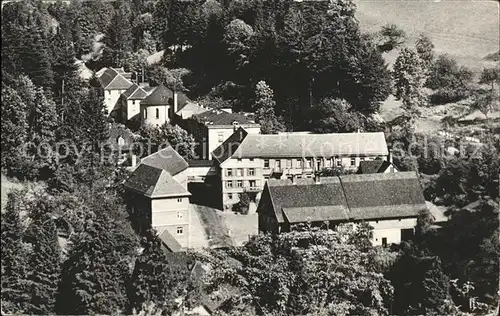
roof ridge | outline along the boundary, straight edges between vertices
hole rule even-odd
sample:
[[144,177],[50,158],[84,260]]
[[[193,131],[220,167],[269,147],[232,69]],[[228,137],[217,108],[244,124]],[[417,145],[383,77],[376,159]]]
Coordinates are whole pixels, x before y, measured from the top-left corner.
[[117,74],[109,83],[106,87],[103,88],[105,89],[113,83],[118,77],[119,76],[126,80],[126,81],[132,85],[133,85],[133,83],[119,73],[115,70],[113,69]]

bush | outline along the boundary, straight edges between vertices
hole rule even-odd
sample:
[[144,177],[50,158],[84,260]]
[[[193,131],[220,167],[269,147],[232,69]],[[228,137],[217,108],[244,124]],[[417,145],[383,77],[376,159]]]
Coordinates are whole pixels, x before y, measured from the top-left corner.
[[438,90],[430,96],[430,100],[431,104],[438,105],[454,102],[458,102],[459,101],[467,98],[471,95],[471,91],[467,89],[459,89],[443,88]]
[[245,192],[244,192],[240,194],[240,200],[238,203],[234,204],[232,209],[234,213],[235,212],[242,213],[243,215],[247,215],[249,211],[249,207],[251,200],[249,195]]

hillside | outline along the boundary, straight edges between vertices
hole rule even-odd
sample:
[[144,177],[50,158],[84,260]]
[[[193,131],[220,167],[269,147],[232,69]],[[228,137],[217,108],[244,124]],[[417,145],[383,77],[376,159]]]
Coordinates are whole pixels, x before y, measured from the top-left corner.
[[[397,25],[406,31],[411,44],[422,31],[432,38],[437,54],[448,53],[461,64],[471,68],[476,71],[480,71],[484,67],[493,67],[496,63],[490,60],[486,60],[488,55],[498,52],[500,43],[499,20],[499,1],[455,1],[451,0],[435,1],[381,1],[355,0],[357,7],[356,15],[360,22],[361,27],[364,31],[373,32],[380,30],[381,26],[389,23]],[[396,57],[397,51],[387,55],[387,61],[392,63]]]

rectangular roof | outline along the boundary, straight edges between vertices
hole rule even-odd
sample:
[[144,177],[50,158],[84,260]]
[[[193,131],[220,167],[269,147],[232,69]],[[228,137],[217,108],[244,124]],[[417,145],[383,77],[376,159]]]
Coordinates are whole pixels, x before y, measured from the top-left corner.
[[386,218],[417,217],[420,211],[427,208],[416,172],[399,172],[397,173],[382,173],[355,175],[344,175],[337,177],[330,177],[320,178],[320,183],[315,183],[313,179],[297,179],[296,184],[289,180],[268,181],[264,189],[268,191],[277,220],[281,223],[287,221],[291,223],[311,221],[343,220],[372,220]]
[[123,70],[111,68],[107,68],[99,77],[98,79],[100,83],[102,88],[108,90],[125,90],[129,88],[134,84],[124,77],[124,73]]
[[[229,146],[238,146],[236,150],[231,151],[231,157],[238,158],[268,158],[321,157],[348,156],[380,156],[389,154],[385,137],[384,132],[373,132],[371,133],[345,133],[313,134],[293,133],[273,135],[253,134],[246,135],[242,141],[237,141],[233,143],[228,143],[224,142],[221,146],[225,146],[224,150],[217,149],[213,152],[214,156],[218,152],[229,152]],[[227,154],[221,158],[222,162],[228,158]]]
[[181,185],[167,172],[161,169],[142,164],[136,168],[132,174],[127,180],[124,185],[128,189],[135,191],[151,198],[160,198],[180,196],[188,196],[191,194]]
[[188,164],[184,158],[177,153],[171,146],[169,146],[156,152],[146,157],[141,160],[141,164],[143,164],[157,168],[165,171],[174,176],[188,168]]
[[193,115],[193,118],[199,122],[205,124],[208,128],[224,126],[225,127],[232,126],[235,122],[239,125],[252,125],[259,126],[258,124],[250,120],[244,115],[236,113],[230,113],[225,111],[219,110],[212,110],[205,111],[199,114]]

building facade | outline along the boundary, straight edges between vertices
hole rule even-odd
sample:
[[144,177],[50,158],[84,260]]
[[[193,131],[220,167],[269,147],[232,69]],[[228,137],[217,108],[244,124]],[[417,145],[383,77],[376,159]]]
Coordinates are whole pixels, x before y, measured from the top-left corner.
[[373,244],[385,246],[392,243],[399,243],[403,240],[412,239],[417,221],[420,212],[427,210],[427,206],[417,176],[415,172],[399,172],[397,173],[383,173],[352,175],[309,179],[279,180],[270,180],[266,185],[257,210],[259,217],[259,232],[276,234],[293,230],[299,225],[309,225],[327,229],[332,228],[341,223],[352,222],[364,222],[373,227]]
[[119,121],[121,113],[121,95],[130,88],[133,84],[130,80],[132,74],[124,72],[123,68],[107,68],[98,74],[98,80],[104,92],[104,102],[106,110],[109,116],[114,118]]
[[313,178],[316,171],[330,168],[341,167],[355,171],[361,162],[379,158],[384,160],[388,154],[387,144],[383,133],[314,134],[292,133],[280,135],[264,135],[250,134],[241,127],[222,144],[212,152],[212,156],[216,160],[217,174],[223,206],[227,207],[239,201],[239,195],[244,192],[248,193],[252,199],[258,201],[267,179]]

